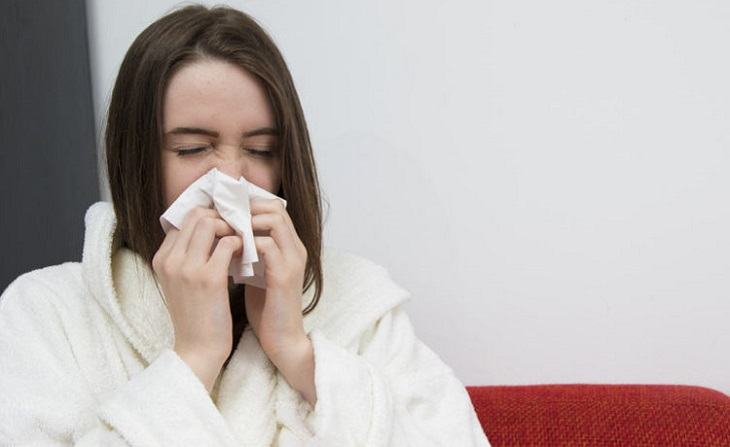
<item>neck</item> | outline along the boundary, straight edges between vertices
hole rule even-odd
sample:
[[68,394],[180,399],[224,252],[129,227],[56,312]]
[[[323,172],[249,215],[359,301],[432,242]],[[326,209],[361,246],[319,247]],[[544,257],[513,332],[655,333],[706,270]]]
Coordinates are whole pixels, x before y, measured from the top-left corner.
[[248,324],[245,305],[245,284],[233,284],[231,279],[229,277],[229,301],[233,325],[232,333],[233,341],[233,346],[230,354],[224,363],[224,367],[227,365],[232,355],[236,348],[240,338],[245,328]]

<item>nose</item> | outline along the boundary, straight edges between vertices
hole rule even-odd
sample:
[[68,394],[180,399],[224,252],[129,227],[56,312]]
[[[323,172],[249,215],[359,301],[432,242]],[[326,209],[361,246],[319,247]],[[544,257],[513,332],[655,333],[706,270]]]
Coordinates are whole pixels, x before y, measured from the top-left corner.
[[218,159],[215,167],[221,172],[237,180],[242,176],[248,179],[248,163],[246,158],[240,154],[231,155],[230,153],[225,156]]

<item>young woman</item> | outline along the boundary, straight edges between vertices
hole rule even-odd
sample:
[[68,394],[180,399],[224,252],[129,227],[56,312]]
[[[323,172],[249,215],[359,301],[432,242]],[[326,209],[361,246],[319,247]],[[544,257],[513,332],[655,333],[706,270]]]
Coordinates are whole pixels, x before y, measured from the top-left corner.
[[[322,245],[321,201],[314,159],[301,106],[286,64],[271,39],[248,15],[230,8],[192,5],[172,12],[149,26],[135,40],[123,60],[112,94],[105,134],[106,158],[113,203],[97,202],[88,208],[82,261],[51,266],[21,275],[6,288],[0,300],[0,445],[239,446],[489,446],[465,388],[440,358],[417,338],[402,305],[411,295],[392,281],[385,269],[367,259]],[[288,201],[285,209],[277,200],[256,199],[250,202],[256,247],[246,245],[214,208],[197,207],[187,214],[181,228],[163,233],[159,218],[181,192],[213,167],[235,179],[240,177]],[[232,258],[256,249],[266,264],[266,289],[233,284],[227,273]]]

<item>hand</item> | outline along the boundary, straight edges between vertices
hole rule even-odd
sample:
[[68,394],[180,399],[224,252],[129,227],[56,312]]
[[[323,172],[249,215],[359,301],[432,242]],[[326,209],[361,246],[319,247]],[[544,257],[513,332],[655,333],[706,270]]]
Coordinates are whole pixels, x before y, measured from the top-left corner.
[[253,199],[250,205],[252,217],[252,229],[260,233],[268,231],[268,235],[254,236],[255,245],[259,255],[264,257],[266,290],[247,285],[245,291],[245,303],[248,320],[264,351],[274,364],[278,364],[288,356],[294,356],[301,351],[302,341],[307,338],[304,330],[302,311],[302,290],[307,258],[307,249],[297,234],[291,219],[283,205],[275,199]]
[[[243,248],[242,240],[214,209],[196,207],[187,214],[179,230],[174,228],[170,230],[153,258],[152,265],[162,287],[175,332],[175,350],[190,366],[210,392],[224,362],[232,350],[232,318],[230,308],[228,286],[228,271],[232,256],[240,255]],[[221,237],[213,251],[215,237]]]

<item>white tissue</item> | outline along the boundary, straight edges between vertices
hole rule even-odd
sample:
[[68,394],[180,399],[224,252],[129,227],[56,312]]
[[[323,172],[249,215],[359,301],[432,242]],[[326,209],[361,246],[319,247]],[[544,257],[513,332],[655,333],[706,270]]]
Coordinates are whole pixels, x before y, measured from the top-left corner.
[[272,199],[278,199],[286,208],[286,201],[248,181],[242,176],[237,180],[221,172],[217,168],[213,168],[183,191],[180,195],[160,217],[160,222],[165,233],[174,227],[180,229],[187,213],[195,207],[204,207],[216,209],[223,220],[227,222],[243,240],[243,256],[232,258],[229,268],[229,276],[233,276],[233,281],[238,284],[242,283],[265,289],[265,269],[264,260],[260,260],[254,243],[254,237],[251,221],[250,200],[255,198]]

